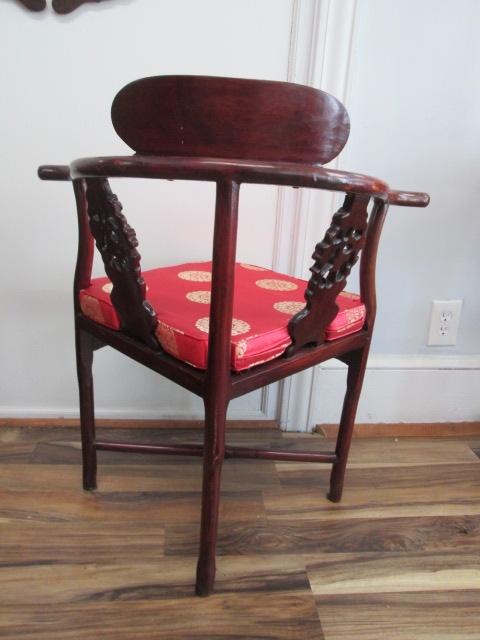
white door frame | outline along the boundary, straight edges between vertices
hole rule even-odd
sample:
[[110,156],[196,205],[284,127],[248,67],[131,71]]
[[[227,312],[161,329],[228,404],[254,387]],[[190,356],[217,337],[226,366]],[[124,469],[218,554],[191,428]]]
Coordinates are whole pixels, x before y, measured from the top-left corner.
[[[327,91],[346,103],[348,98],[351,53],[354,34],[357,0],[293,0],[287,81],[309,85]],[[311,263],[311,253],[327,227],[334,210],[335,194],[324,192],[281,187],[278,194],[273,260],[273,268],[299,277],[306,277]],[[277,417],[283,430],[310,431],[313,427],[311,416],[312,398],[315,394],[315,369],[309,369],[265,389],[262,395],[262,411],[269,417]],[[336,167],[336,160],[329,165]]]

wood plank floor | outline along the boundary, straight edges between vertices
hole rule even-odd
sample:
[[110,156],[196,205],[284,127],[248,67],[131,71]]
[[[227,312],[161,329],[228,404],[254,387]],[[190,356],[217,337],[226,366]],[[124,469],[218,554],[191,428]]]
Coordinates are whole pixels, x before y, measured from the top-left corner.
[[[232,460],[225,463],[219,539],[216,594],[205,600],[192,596],[199,531],[201,460],[104,452],[99,454],[99,490],[88,494],[80,489],[80,446],[76,428],[0,428],[0,635],[0,639],[81,640],[226,639],[355,640],[480,640],[480,443],[477,437],[456,439],[388,438],[354,439],[343,502],[336,505],[326,501],[329,467],[324,465]],[[230,431],[229,441],[234,444],[325,450],[333,443],[321,436],[260,431]],[[121,440],[200,442],[201,432],[122,430]],[[111,430],[103,429],[101,436],[113,439]]]

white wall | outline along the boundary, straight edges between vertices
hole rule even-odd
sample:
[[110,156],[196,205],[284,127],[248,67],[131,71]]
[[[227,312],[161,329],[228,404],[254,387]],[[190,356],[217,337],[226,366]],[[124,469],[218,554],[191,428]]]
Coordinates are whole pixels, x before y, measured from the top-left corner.
[[[186,73],[284,80],[287,68],[291,14],[291,0],[173,0],[114,0],[100,4],[85,5],[67,17],[59,17],[50,10],[39,14],[29,13],[15,2],[0,2],[0,39],[2,51],[1,154],[2,290],[0,410],[3,415],[69,415],[77,410],[77,396],[73,345],[72,286],[77,234],[73,194],[70,184],[40,182],[35,175],[40,163],[68,163],[77,156],[131,153],[116,135],[110,122],[110,106],[115,93],[130,80],[149,75]],[[139,238],[144,267],[210,257],[214,188],[211,184],[176,182],[112,181]],[[96,391],[98,414],[154,417],[195,415],[202,409],[196,397],[106,348],[96,355]],[[245,261],[271,264],[277,192],[274,188],[243,186],[238,255]],[[260,391],[232,403],[231,416],[262,417]]]
[[[63,18],[50,11],[33,15],[14,2],[0,2],[0,39],[2,50],[1,152],[2,278],[0,414],[6,416],[73,415],[77,408],[71,293],[77,232],[71,185],[39,182],[35,170],[40,163],[65,163],[84,155],[129,153],[110,125],[109,108],[116,91],[132,79],[155,74],[190,73],[304,81],[337,92],[338,79],[351,87],[345,95],[353,124],[351,137],[339,167],[379,175],[395,187],[430,191],[433,204],[426,210],[391,208],[379,255],[379,307],[372,362],[359,412],[359,421],[418,421],[478,419],[479,335],[480,298],[478,294],[480,219],[474,204],[478,195],[479,85],[480,44],[476,34],[480,16],[478,0],[357,0],[114,0],[85,6]],[[114,186],[139,237],[144,267],[209,256],[214,192],[212,185],[180,182],[114,181]],[[151,417],[199,415],[200,403],[190,394],[110,350],[102,350],[95,356],[97,415]],[[307,258],[331,211],[318,201],[318,225],[312,208],[307,223],[300,203],[291,235],[288,223],[293,203],[288,199],[283,221],[286,243],[275,232],[278,193],[271,187],[242,187],[239,255],[244,261],[281,264],[292,245]],[[306,428],[316,422],[336,420],[343,384],[341,371],[320,368],[314,379],[291,386],[291,407],[305,396],[309,404],[304,416],[283,421],[292,428]],[[458,347],[426,348],[426,337],[431,299],[464,298]],[[266,396],[258,392],[232,403],[232,417],[265,417]],[[329,48],[347,48],[345,69],[338,62],[343,56],[325,56]],[[272,392],[267,414],[273,415],[276,395]],[[305,61],[307,73],[294,72]],[[300,260],[305,277],[309,260]],[[291,33],[300,37],[292,47]]]
[[[479,0],[358,0],[351,62],[348,106],[352,124],[350,139],[342,156],[342,166],[384,178],[392,187],[426,191],[432,196],[428,209],[391,208],[383,231],[378,260],[378,312],[369,369],[357,418],[361,422],[480,420],[480,286],[480,217],[477,204],[480,191],[480,9]],[[464,301],[457,346],[432,348],[426,345],[431,301],[450,298]],[[313,422],[336,422],[344,374],[327,367],[319,370],[311,409]]]
[[[470,354],[480,352],[480,299],[478,281],[480,274],[480,219],[475,206],[480,190],[480,5],[477,0],[359,0],[352,65],[349,109],[352,122],[351,136],[343,157],[343,163],[365,173],[384,176],[393,188],[409,188],[430,192],[432,202],[426,210],[391,208],[385,228],[379,255],[378,290],[380,303],[374,344],[376,353]],[[455,347],[426,347],[426,340],[431,300],[449,298],[465,300],[458,343]]]

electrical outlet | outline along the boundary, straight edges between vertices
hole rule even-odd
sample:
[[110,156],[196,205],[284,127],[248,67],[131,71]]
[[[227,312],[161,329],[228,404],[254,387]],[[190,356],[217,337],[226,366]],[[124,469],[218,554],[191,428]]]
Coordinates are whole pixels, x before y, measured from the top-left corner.
[[433,300],[432,305],[427,346],[433,346],[456,345],[461,312],[463,300]]

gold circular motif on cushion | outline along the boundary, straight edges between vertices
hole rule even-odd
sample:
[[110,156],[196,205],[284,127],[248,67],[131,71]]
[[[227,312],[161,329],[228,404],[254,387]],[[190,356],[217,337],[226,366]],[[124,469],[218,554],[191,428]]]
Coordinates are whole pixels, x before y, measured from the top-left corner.
[[211,300],[211,292],[207,290],[205,291],[192,291],[187,293],[186,296],[187,299],[193,302],[204,304],[209,304]]
[[255,284],[259,287],[264,289],[280,291],[289,291],[297,289],[298,285],[293,282],[285,280],[275,279],[264,279],[260,280],[257,280]]
[[200,282],[211,282],[211,273],[207,271],[202,271],[198,270],[198,271],[193,270],[191,271],[183,271],[178,273],[178,277],[184,280]]
[[[232,326],[231,335],[234,336],[246,333],[251,329],[250,325],[245,321],[233,318],[232,321]],[[209,331],[209,317],[204,317],[197,320],[195,324],[196,328],[201,331],[208,333]]]
[[195,327],[199,330],[208,333],[209,329],[209,319],[208,317],[205,317],[198,319],[195,324]]
[[235,346],[235,354],[237,358],[242,358],[245,354],[247,350],[248,344],[246,340],[240,340]]
[[177,356],[179,355],[178,347],[175,330],[167,324],[158,321],[157,327],[155,332],[158,339],[161,345],[166,351],[172,355]]
[[346,291],[343,291],[339,293],[339,296],[354,300],[359,300],[360,298],[360,296],[359,295],[355,293],[351,293]]
[[290,315],[294,315],[300,311],[305,307],[306,302],[290,301],[282,301],[274,303],[273,307],[278,311]]
[[260,271],[266,271],[267,269],[262,267],[258,267],[258,266],[245,263],[240,263],[240,266],[244,268],[249,270]]
[[[113,285],[110,281],[102,286],[102,291],[103,291],[108,294],[111,294],[113,287]],[[146,287],[147,292],[149,288],[148,286],[147,286]]]
[[250,325],[246,322],[242,320],[237,319],[233,319],[232,322],[232,330],[231,335],[234,336],[241,334],[247,333],[251,329]]
[[99,300],[88,295],[85,295],[80,298],[80,307],[84,315],[96,322],[103,324],[104,322],[103,314]]

